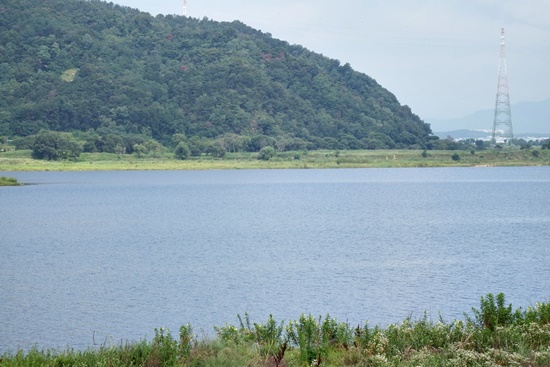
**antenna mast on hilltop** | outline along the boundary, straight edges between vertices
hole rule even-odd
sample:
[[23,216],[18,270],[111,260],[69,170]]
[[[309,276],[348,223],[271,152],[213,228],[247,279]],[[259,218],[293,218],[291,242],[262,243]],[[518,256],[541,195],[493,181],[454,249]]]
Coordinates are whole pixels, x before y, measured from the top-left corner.
[[183,0],[183,16],[187,16],[187,0]]
[[504,141],[507,139],[513,139],[513,133],[511,115],[508,80],[505,53],[504,27],[501,29],[500,46],[500,56],[497,89],[493,128],[492,131],[492,143],[495,144],[497,140]]

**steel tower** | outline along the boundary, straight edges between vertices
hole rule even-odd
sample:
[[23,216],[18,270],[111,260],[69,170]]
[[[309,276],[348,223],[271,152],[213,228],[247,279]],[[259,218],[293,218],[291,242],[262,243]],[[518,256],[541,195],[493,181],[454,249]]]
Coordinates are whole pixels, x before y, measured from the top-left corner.
[[187,0],[183,0],[183,16],[187,16]]
[[495,107],[494,120],[492,132],[492,143],[503,142],[507,140],[513,139],[513,133],[511,117],[511,113],[509,93],[509,89],[507,71],[505,53],[505,47],[504,28],[501,29],[500,46],[500,56],[498,76],[496,100]]

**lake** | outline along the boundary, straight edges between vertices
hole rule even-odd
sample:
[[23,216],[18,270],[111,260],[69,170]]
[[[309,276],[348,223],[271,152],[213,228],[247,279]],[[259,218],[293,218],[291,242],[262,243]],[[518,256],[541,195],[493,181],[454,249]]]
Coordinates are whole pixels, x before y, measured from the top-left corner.
[[0,188],[0,354],[22,348],[85,348],[153,338],[155,328],[168,327],[176,337],[180,325],[190,322],[198,336],[214,335],[213,325],[238,324],[237,314],[249,313],[252,321],[265,322],[272,313],[276,320],[295,320],[303,313],[327,315],[355,324],[385,325],[425,315],[432,320],[463,319],[485,294],[503,292],[515,308],[550,301],[550,167],[431,168],[293,170],[74,172],[0,172],[32,185]]

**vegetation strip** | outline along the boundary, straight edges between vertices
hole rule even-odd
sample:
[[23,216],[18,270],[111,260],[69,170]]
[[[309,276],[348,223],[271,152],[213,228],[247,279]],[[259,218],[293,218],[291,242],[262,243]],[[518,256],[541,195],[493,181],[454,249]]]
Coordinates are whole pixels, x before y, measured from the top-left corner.
[[380,150],[358,150],[350,151],[328,150],[275,152],[267,159],[259,153],[248,152],[236,153],[228,153],[222,158],[203,155],[182,160],[176,158],[169,152],[158,155],[147,154],[139,156],[135,154],[93,153],[82,153],[77,159],[53,160],[41,160],[33,159],[31,150],[19,150],[0,153],[0,171],[83,171],[106,170],[196,170],[219,169],[254,169],[339,168],[385,168],[408,167],[472,167],[550,165],[550,149],[503,149],[505,150],[461,151]]
[[321,317],[302,315],[298,320],[286,322],[276,322],[272,316],[264,323],[252,323],[246,313],[243,317],[238,316],[239,326],[228,325],[214,328],[218,336],[213,339],[200,339],[194,334],[190,324],[181,326],[177,340],[164,328],[156,329],[153,340],[82,351],[67,350],[63,352],[31,350],[27,352],[5,353],[0,360],[0,366],[63,366],[67,365],[94,366],[292,366],[470,366],[550,366],[550,303],[538,303],[533,307],[513,310],[511,304],[506,305],[505,296],[501,293],[495,297],[492,293],[481,298],[480,309],[473,308],[471,316],[466,315],[465,320],[446,323],[442,320],[433,323],[426,315],[420,320],[405,319],[401,324],[392,324],[384,328],[370,327],[368,323],[355,327],[347,323],[338,321],[328,315]]

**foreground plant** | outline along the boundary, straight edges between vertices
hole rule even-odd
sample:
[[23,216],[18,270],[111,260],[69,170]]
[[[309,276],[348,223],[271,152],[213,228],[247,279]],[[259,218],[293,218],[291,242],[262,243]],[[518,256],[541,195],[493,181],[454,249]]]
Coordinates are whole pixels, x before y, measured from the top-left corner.
[[[481,305],[479,310],[474,308],[472,309],[475,319],[474,323],[479,327],[482,327],[494,331],[496,327],[501,326],[513,325],[514,324],[522,321],[522,316],[520,308],[513,312],[511,303],[507,307],[506,304],[504,293],[499,293],[496,298],[490,293],[485,297],[481,296]],[[473,322],[470,318],[469,322]]]
[[474,307],[472,316],[466,315],[466,321],[444,322],[441,318],[436,321],[429,320],[426,314],[419,320],[405,319],[401,324],[392,324],[385,328],[371,327],[366,323],[362,326],[353,327],[348,323],[340,322],[326,314],[325,318],[302,314],[299,319],[287,323],[277,322],[271,314],[265,323],[252,323],[248,314],[238,315],[239,327],[228,325],[216,327],[217,337],[212,340],[197,340],[189,323],[180,328],[179,339],[174,339],[168,329],[156,329],[154,340],[84,351],[70,351],[60,352],[31,350],[26,352],[20,351],[14,354],[4,354],[0,359],[0,366],[99,366],[285,366],[289,367],[322,366],[442,366],[550,366],[550,303],[538,303],[524,311],[520,309],[514,310],[511,304],[507,304],[503,293],[496,296],[489,294],[481,298],[479,310]]
[[268,321],[262,324],[254,323],[254,329],[256,338],[261,354],[273,360],[276,367],[280,366],[288,345],[287,337],[283,338],[284,323],[283,321],[278,324],[274,319],[272,315],[270,315]]

